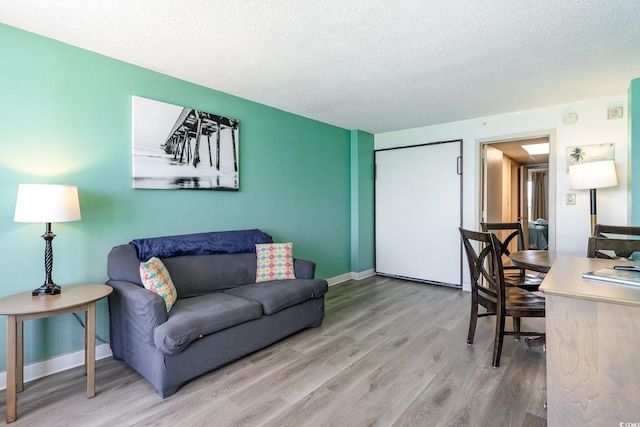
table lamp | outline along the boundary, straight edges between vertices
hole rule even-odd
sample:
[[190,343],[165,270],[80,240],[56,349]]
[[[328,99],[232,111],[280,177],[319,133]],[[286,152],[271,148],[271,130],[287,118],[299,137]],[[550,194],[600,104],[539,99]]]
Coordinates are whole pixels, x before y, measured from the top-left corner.
[[37,184],[19,184],[14,221],[19,222],[44,222],[46,226],[45,232],[42,236],[45,241],[45,282],[41,287],[34,290],[33,295],[54,295],[61,293],[61,288],[53,282],[51,276],[53,261],[52,241],[55,236],[51,230],[51,223],[74,221],[81,219],[77,186]]
[[614,160],[603,160],[577,164],[569,166],[569,187],[573,190],[579,190],[590,189],[591,221],[591,236],[594,236],[595,224],[597,223],[596,202],[596,189],[617,186],[617,178]]

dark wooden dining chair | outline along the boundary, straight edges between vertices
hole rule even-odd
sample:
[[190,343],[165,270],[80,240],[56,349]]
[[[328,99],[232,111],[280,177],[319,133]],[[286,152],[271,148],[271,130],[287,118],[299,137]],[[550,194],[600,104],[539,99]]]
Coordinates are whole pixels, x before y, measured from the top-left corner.
[[608,259],[625,258],[631,258],[635,252],[640,253],[640,227],[628,226],[617,226],[601,224],[596,224],[594,231],[594,236],[589,238],[587,256],[590,258],[604,258]]
[[588,243],[587,257],[592,258],[603,258],[607,259],[630,258],[636,252],[640,253],[640,240],[624,239],[618,239],[599,237],[590,237]]
[[640,227],[636,226],[618,226],[602,224],[596,224],[594,230],[594,237],[621,238],[629,238],[633,235],[640,239]]
[[[462,237],[469,266],[471,282],[471,310],[467,343],[473,344],[478,317],[491,316],[496,316],[496,321],[492,364],[493,368],[499,366],[503,343],[505,335],[524,336],[537,336],[544,337],[545,333],[537,332],[524,332],[520,330],[520,318],[525,317],[545,317],[545,299],[519,287],[511,287],[505,286],[503,265],[501,260],[500,243],[494,234],[487,232],[477,232],[459,228]],[[513,317],[514,331],[505,331],[505,325],[506,317]],[[479,306],[483,307],[488,311],[479,314]],[[474,248],[474,244],[478,245],[479,251]]]
[[515,242],[515,250],[520,251],[525,249],[524,236],[520,222],[506,223],[490,223],[482,222],[481,227],[483,232],[492,232],[497,236],[500,243],[500,253],[502,260],[506,285],[509,286],[517,286],[530,291],[537,291],[541,281],[537,274],[527,276],[526,271],[512,264],[508,257],[511,252],[510,247],[513,247]]

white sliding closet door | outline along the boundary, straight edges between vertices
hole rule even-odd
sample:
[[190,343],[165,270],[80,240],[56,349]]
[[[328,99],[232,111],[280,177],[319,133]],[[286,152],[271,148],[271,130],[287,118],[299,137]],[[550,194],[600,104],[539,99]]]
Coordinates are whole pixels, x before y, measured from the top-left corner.
[[458,228],[461,224],[462,196],[461,176],[462,171],[461,158],[462,140],[457,140],[416,146],[379,150],[375,152],[376,175],[375,188],[375,219],[376,273],[456,287],[462,287],[462,248]]

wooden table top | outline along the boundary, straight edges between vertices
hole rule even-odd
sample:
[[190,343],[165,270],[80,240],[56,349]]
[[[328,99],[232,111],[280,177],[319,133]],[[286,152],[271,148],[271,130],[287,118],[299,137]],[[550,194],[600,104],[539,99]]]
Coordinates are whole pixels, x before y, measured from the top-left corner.
[[61,293],[56,295],[33,296],[31,291],[24,292],[0,298],[0,315],[23,315],[27,314],[51,312],[70,308],[99,300],[109,295],[112,291],[112,287],[101,284],[85,284],[83,285],[67,285],[61,286]]
[[513,252],[508,256],[515,266],[543,273],[547,273],[558,257],[558,253],[556,251],[544,250],[525,250],[521,251]]
[[640,286],[621,284],[583,278],[582,273],[616,265],[636,264],[626,260],[612,260],[592,258],[559,256],[541,284],[540,289],[544,294],[574,298],[640,307]]

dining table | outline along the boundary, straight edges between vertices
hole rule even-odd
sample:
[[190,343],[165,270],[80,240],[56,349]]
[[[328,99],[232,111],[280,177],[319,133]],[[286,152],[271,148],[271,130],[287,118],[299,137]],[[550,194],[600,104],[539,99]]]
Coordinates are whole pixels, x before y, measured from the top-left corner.
[[566,255],[566,253],[561,253],[551,250],[524,250],[520,251],[514,251],[509,254],[509,258],[513,264],[518,267],[544,274],[548,273],[551,267],[560,255]]
[[[525,283],[533,285],[540,285],[547,274],[559,256],[567,254],[564,252],[559,252],[552,250],[522,250],[511,252],[508,256],[514,266],[535,272],[536,274],[531,274],[527,273],[525,279]],[[528,346],[532,347],[541,345],[546,346],[546,336],[530,339],[525,339]]]

